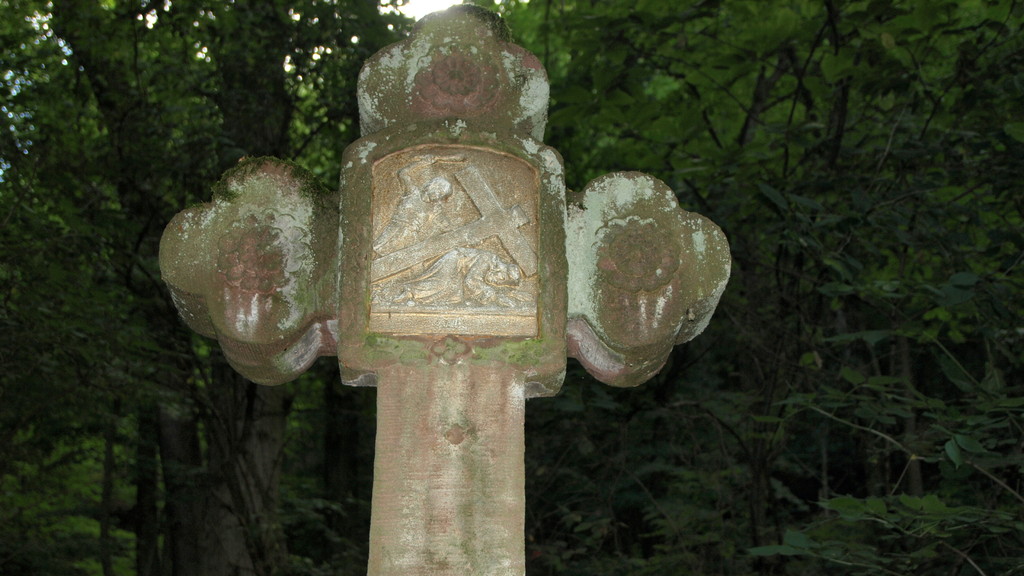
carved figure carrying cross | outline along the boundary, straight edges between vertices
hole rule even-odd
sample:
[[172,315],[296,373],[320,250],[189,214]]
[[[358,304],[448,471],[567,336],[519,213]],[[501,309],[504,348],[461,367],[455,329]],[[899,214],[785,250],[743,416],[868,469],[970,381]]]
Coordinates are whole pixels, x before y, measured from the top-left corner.
[[536,255],[526,238],[517,229],[530,222],[522,207],[517,205],[507,209],[502,205],[488,183],[474,166],[470,166],[455,173],[455,178],[460,182],[480,213],[480,218],[465,226],[436,235],[411,246],[392,252],[373,261],[371,279],[375,281],[388,277],[412,266],[439,256],[457,247],[475,245],[492,236],[497,237],[525,274],[532,276],[537,270]]
[[279,384],[295,378],[320,355],[338,355],[345,384],[377,387],[377,430],[368,574],[375,575],[524,575],[524,520],[523,421],[526,398],[557,394],[569,355],[578,359],[596,378],[615,386],[637,386],[659,370],[674,345],[691,339],[706,327],[730,274],[729,246],[720,229],[704,217],[680,209],[670,188],[641,173],[616,173],[594,180],[578,194],[566,193],[560,156],[542,143],[548,96],[547,77],[536,57],[512,43],[490,12],[460,7],[422,19],[409,39],[384,49],[367,62],[358,80],[362,138],[345,150],[340,190],[325,191],[303,170],[274,159],[247,159],[225,176],[212,202],[177,214],[161,240],[161,271],[183,319],[198,332],[218,339],[230,363],[245,376],[261,384]]

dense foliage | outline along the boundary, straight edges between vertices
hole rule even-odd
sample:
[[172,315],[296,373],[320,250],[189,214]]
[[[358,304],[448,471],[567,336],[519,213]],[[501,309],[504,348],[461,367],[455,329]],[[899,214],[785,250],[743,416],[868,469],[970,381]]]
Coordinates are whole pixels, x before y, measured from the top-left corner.
[[[552,79],[552,107],[547,139],[565,158],[570,188],[613,170],[644,170],[672,185],[684,206],[721,224],[734,247],[733,279],[707,332],[675,353],[662,373],[639,390],[605,388],[572,364],[560,397],[532,401],[527,408],[528,571],[532,575],[734,574],[1016,574],[1024,571],[1024,194],[1024,6],[1012,0],[638,0],[508,0],[490,5],[505,15],[517,41],[542,58]],[[295,161],[335,183],[341,149],[358,136],[353,80],[363,59],[408,30],[408,21],[380,14],[372,0],[168,1],[0,0],[0,574],[363,574],[373,434],[373,393],[341,387],[329,358],[293,385],[263,389],[232,375],[212,343],[190,334],[178,323],[154,262],[159,234],[173,212],[209,197],[210,185],[242,155],[272,154]]]

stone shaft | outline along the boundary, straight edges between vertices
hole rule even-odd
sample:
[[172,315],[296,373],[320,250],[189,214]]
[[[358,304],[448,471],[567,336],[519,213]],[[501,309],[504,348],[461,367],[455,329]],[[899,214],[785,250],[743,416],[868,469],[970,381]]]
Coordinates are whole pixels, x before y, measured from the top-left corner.
[[430,367],[398,364],[380,369],[378,378],[376,454],[371,514],[369,576],[524,576],[524,415],[525,399],[523,379],[505,367],[438,364]]

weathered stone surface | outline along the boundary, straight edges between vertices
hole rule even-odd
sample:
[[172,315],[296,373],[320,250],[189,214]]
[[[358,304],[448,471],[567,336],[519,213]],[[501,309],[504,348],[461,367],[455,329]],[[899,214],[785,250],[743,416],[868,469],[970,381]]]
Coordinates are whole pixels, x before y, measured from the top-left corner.
[[324,191],[309,173],[281,161],[269,158],[244,160],[222,179],[211,202],[182,211],[169,223],[160,241],[160,269],[182,318],[197,332],[218,339],[231,365],[249,379],[262,384],[279,384],[296,378],[320,355],[335,353],[337,257],[336,253],[337,195]]
[[560,387],[566,364],[566,265],[564,250],[565,192],[561,157],[542,142],[548,95],[547,75],[534,56],[505,40],[504,26],[485,10],[463,7],[422,19],[412,37],[383,50],[365,64],[358,86],[363,137],[346,149],[343,159],[341,209],[342,269],[345,282],[341,285],[338,354],[346,384],[374,385],[378,369],[395,364],[422,363],[430,348],[450,335],[462,337],[473,349],[466,362],[487,366],[502,365],[512,372],[525,374],[527,396],[553,395]]
[[[342,206],[342,270],[346,281],[341,287],[339,355],[346,383],[373,384],[372,372],[385,365],[418,360],[436,340],[455,334],[473,342],[473,362],[509,365],[529,374],[528,385],[531,396],[557,393],[565,367],[566,269],[564,250],[564,188],[558,154],[527,137],[498,144],[491,134],[475,132],[471,124],[420,123],[414,129],[386,130],[356,142],[344,154]],[[426,166],[421,180],[443,182],[447,195],[441,201],[444,218],[431,219],[427,201],[409,199],[427,189],[402,183],[393,167],[414,169]],[[402,202],[417,207],[415,223],[400,223],[404,239],[390,233],[398,220],[409,219],[399,214]]]
[[423,19],[409,39],[384,49],[365,64],[358,84],[362,137],[344,150],[340,192],[320,192],[311,176],[278,160],[248,160],[227,175],[211,203],[183,211],[169,224],[161,243],[161,270],[184,320],[199,333],[217,338],[235,369],[256,382],[274,384],[294,378],[319,355],[337,354],[346,384],[378,386],[378,423],[369,566],[371,576],[524,574],[523,416],[526,398],[557,394],[563,380],[567,354],[577,358],[598,379],[615,386],[639,385],[660,369],[674,345],[691,339],[705,328],[730,275],[729,246],[720,229],[704,217],[682,210],[667,185],[641,173],[616,173],[596,179],[567,204],[561,156],[542,142],[548,97],[547,77],[537,58],[510,42],[498,17],[480,8],[458,7]]
[[569,209],[567,249],[569,266],[569,351],[597,378],[614,386],[633,386],[643,383],[661,368],[674,345],[692,339],[706,327],[730,276],[731,258],[728,242],[719,228],[701,215],[681,210],[672,191],[658,179],[636,172],[610,174],[589,183]]
[[479,131],[526,134],[538,141],[543,139],[550,87],[543,66],[533,54],[508,41],[508,30],[496,14],[470,7],[456,7],[445,12],[432,14],[420,20],[411,38],[383,49],[367,61],[359,77],[359,104],[362,136],[367,136],[388,128],[402,127],[419,121],[455,118],[474,123]]
[[390,365],[379,372],[376,451],[371,519],[369,574],[403,576],[512,576],[524,574],[524,429],[525,389],[522,375],[510,375],[503,367],[462,364],[457,349],[448,354],[439,346],[440,355],[431,355],[428,371],[421,365]]

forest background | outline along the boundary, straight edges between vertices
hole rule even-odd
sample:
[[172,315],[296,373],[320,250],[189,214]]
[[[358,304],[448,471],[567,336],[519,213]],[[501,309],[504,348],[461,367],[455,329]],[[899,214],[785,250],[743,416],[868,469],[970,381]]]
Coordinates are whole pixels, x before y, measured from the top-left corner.
[[[683,207],[713,218],[729,235],[735,259],[731,283],[707,332],[675,352],[660,375],[638,390],[610,389],[571,364],[561,396],[529,402],[527,410],[527,560],[530,575],[806,574],[999,575],[1024,574],[1024,276],[1024,30],[1024,5],[1016,0],[535,0],[480,3],[504,14],[516,41],[540,56],[551,76],[552,102],[546,141],[565,156],[569,188],[614,170],[644,170],[670,184]],[[162,228],[179,209],[209,199],[212,184],[242,156],[273,155],[297,162],[334,186],[343,148],[359,136],[354,82],[363,60],[412,29],[408,19],[380,12],[374,0],[0,0],[0,575],[364,575],[374,428],[374,392],[343,387],[330,357],[294,383],[268,389],[244,381],[227,367],[215,343],[190,333],[176,317],[155,261]]]

